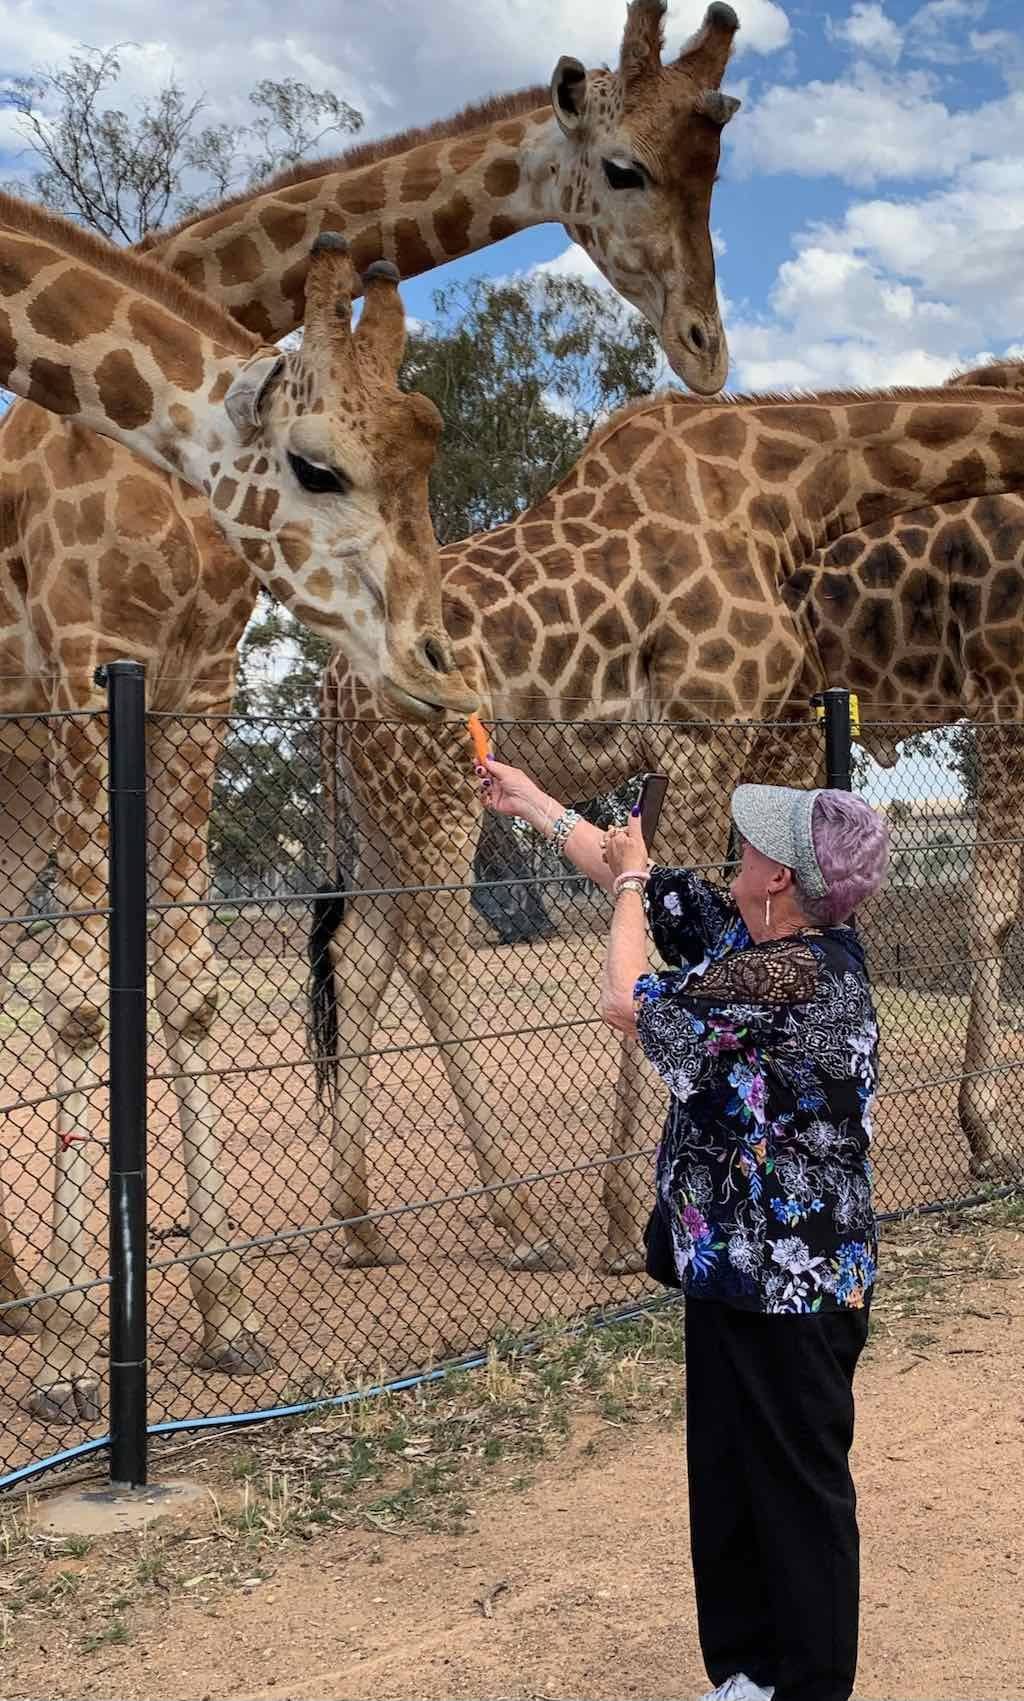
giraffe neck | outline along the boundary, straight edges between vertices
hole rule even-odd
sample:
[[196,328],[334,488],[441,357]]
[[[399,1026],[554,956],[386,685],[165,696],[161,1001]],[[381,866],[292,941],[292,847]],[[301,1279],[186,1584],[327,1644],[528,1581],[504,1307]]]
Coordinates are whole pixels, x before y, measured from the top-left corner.
[[240,358],[256,352],[256,340],[218,307],[198,300],[157,266],[115,248],[43,210],[0,193],[0,270],[4,291],[4,310],[0,314],[0,381],[14,393],[138,451],[145,460],[207,491],[224,410],[216,405],[238,370]]
[[[744,510],[755,531],[776,536],[781,545],[781,568],[797,567],[841,537],[926,503],[937,505],[1024,488],[1024,400],[1018,393],[988,389],[943,389],[741,402],[735,429],[729,427],[729,406],[716,410],[715,438],[706,438],[709,414],[681,433],[682,444],[699,454],[706,440],[712,451],[699,475],[708,521],[729,521],[728,509]],[[723,431],[734,439],[744,493],[739,499],[728,475],[716,476],[714,450],[728,441]]]
[[326,229],[346,234],[358,273],[374,260],[389,259],[406,279],[485,247],[531,225],[559,220],[566,211],[567,143],[539,89],[521,96],[525,110],[510,117],[507,109],[491,123],[466,133],[463,119],[452,120],[452,130],[362,166],[316,172],[232,204],[146,243],[147,252],[264,338],[277,339],[295,330],[301,322],[307,258],[313,238]]

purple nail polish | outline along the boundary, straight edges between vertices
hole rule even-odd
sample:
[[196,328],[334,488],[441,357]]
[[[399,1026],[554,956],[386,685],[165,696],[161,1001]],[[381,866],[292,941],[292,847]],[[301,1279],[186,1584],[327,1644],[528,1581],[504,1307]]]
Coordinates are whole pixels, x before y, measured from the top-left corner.
[[636,818],[640,816],[641,810],[638,802],[631,810],[631,817]]
[[488,753],[486,760],[492,763],[496,760],[493,754]]

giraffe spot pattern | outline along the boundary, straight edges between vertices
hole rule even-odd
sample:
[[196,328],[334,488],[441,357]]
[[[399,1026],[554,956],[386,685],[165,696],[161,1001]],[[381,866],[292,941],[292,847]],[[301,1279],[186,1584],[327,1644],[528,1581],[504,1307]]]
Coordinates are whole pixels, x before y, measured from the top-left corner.
[[64,268],[56,279],[41,290],[26,304],[25,317],[37,333],[55,343],[70,346],[87,336],[107,332],[113,323],[123,296],[123,290],[94,271],[88,272],[72,265]]
[[433,213],[433,223],[434,231],[442,253],[450,257],[458,257],[468,250],[473,216],[472,204],[467,197],[457,193],[452,195],[446,204]]
[[253,283],[259,278],[263,268],[262,255],[251,235],[243,232],[233,237],[216,250],[214,256],[219,266],[222,285],[226,287],[237,284]]
[[80,404],[72,373],[67,365],[38,356],[31,363],[29,370],[29,384],[26,391],[26,398],[43,406],[50,412],[64,415],[77,413]]
[[138,301],[129,306],[127,318],[133,341],[147,350],[166,379],[177,388],[193,392],[200,390],[204,375],[203,349],[197,338],[183,337],[181,323],[157,305],[146,301]]
[[496,199],[511,197],[518,188],[521,174],[518,162],[514,156],[492,160],[486,167],[483,180],[486,193]]

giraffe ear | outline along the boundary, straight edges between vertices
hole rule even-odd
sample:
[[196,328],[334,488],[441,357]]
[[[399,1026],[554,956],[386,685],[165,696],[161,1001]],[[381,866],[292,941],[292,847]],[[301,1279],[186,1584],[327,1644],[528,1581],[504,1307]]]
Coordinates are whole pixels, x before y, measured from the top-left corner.
[[737,97],[728,96],[717,90],[706,89],[702,91],[697,100],[695,110],[719,128],[723,128],[741,108],[741,102]]
[[587,80],[586,68],[578,59],[562,56],[555,67],[550,86],[552,103],[556,118],[563,132],[571,134],[579,129],[583,121],[586,106]]
[[242,368],[231,385],[224,399],[224,407],[230,419],[243,438],[248,438],[259,428],[261,421],[261,409],[267,390],[284,365],[284,357],[276,352],[263,351],[255,356]]

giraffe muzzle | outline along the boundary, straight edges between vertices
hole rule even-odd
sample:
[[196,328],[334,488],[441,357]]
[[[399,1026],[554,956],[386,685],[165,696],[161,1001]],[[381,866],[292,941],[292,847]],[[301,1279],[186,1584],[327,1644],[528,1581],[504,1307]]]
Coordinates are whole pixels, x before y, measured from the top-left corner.
[[399,711],[403,718],[431,721],[452,713],[465,716],[479,709],[480,705],[479,695],[468,687],[460,674],[456,674],[432,687],[427,681],[413,690],[386,675],[377,688],[387,704]]

